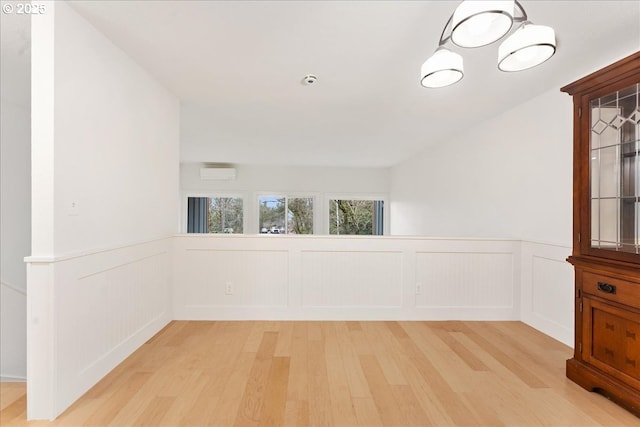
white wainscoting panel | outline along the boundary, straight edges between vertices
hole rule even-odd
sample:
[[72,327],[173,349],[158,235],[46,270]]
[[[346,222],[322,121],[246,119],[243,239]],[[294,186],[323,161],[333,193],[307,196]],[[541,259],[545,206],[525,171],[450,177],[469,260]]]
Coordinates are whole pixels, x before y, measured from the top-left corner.
[[28,351],[28,418],[33,419],[53,419],[171,320],[170,310],[171,242],[170,238],[110,249],[49,260],[27,259],[28,277],[28,329],[30,347]]
[[[248,307],[286,307],[288,303],[288,250],[252,250],[248,248],[244,250],[202,249],[189,249],[185,258],[184,278],[180,280],[182,302],[185,306],[199,309],[225,306]],[[230,286],[229,293],[226,286]]]
[[21,287],[4,282],[0,282],[0,381],[22,382],[26,380],[26,306],[27,308],[25,285]]
[[[449,239],[379,236],[374,237],[332,236],[191,235],[176,235],[173,250],[173,314],[175,319],[224,320],[267,319],[317,319],[321,320],[360,319],[378,320],[390,319],[441,320],[446,319],[511,320],[519,318],[519,241],[504,239]],[[225,294],[226,283],[232,283],[233,295]],[[416,283],[420,283],[420,293],[416,295]]]
[[422,293],[416,297],[418,307],[430,308],[437,307],[459,308],[470,307],[504,308],[512,309],[514,304],[514,290],[513,281],[514,263],[513,254],[509,253],[418,253],[416,264],[416,280],[422,289]]
[[524,241],[521,252],[522,277],[520,282],[522,299],[521,320],[535,328],[570,346],[574,346],[574,276],[573,267],[565,260],[571,253],[571,247]]
[[567,247],[505,239],[451,239],[414,237],[280,236],[177,235],[169,238],[54,259],[28,258],[27,328],[29,347],[27,351],[28,417],[34,419],[53,419],[124,359],[172,319],[293,319],[326,320],[349,319],[377,320],[388,319],[415,320],[521,320],[571,346],[573,334],[573,269],[564,260],[571,250]]
[[400,308],[402,304],[402,252],[379,252],[363,251],[345,252],[303,251],[302,256],[302,307],[335,307]]

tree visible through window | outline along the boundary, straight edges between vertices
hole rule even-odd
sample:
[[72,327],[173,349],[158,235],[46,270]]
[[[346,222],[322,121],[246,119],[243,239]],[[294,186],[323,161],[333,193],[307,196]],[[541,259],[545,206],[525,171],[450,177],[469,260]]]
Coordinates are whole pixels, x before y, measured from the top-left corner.
[[188,210],[187,233],[226,233],[243,234],[243,202],[242,198],[236,197],[215,197],[211,198],[203,197],[188,197]]
[[259,198],[259,228],[261,233],[266,234],[313,234],[313,198],[309,197],[264,196]]
[[241,198],[219,197],[209,199],[209,216],[208,227],[210,233],[243,233],[243,201]]
[[329,234],[336,235],[383,235],[383,201],[369,200],[330,200],[329,207]]

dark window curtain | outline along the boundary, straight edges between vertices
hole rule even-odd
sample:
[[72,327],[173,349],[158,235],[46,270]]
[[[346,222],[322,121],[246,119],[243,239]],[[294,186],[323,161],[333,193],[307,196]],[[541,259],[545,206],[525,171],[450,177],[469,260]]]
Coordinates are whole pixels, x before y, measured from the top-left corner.
[[373,201],[373,235],[383,235],[383,211],[384,201]]
[[187,233],[208,233],[207,226],[208,198],[204,197],[188,197],[188,216]]

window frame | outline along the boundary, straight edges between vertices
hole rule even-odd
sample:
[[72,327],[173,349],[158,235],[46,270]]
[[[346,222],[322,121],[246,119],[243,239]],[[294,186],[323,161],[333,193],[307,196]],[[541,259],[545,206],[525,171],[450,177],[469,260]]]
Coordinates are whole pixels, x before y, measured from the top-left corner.
[[[259,199],[262,197],[284,197],[285,199],[298,198],[311,198],[313,202],[313,233],[302,235],[305,236],[316,235],[321,234],[320,220],[319,213],[323,209],[319,205],[320,198],[317,192],[310,192],[296,191],[292,192],[284,191],[259,191],[253,193],[253,201],[254,205],[252,223],[255,227],[255,234],[264,235],[260,231],[260,204]],[[284,233],[284,235],[290,235],[294,236],[295,234]],[[285,205],[289,205],[288,204],[285,200]]]
[[[182,205],[180,219],[180,229],[184,234],[188,234],[188,199],[192,197],[199,198],[241,198],[243,205],[242,213],[243,215],[243,233],[231,233],[228,235],[240,235],[249,234],[247,231],[248,220],[247,215],[248,210],[247,207],[247,203],[248,199],[245,192],[228,192],[194,191],[189,192],[184,192],[182,198]],[[204,234],[208,235],[215,234],[225,234],[223,233],[211,233],[197,233],[200,234]]]
[[[325,221],[323,221],[323,227],[322,234],[329,236],[339,236],[330,234],[330,204],[332,200],[355,200],[378,201],[383,201],[383,236],[389,235],[390,220],[389,217],[389,196],[385,193],[326,193],[324,199],[324,207]],[[353,237],[366,237],[364,236],[346,235]]]

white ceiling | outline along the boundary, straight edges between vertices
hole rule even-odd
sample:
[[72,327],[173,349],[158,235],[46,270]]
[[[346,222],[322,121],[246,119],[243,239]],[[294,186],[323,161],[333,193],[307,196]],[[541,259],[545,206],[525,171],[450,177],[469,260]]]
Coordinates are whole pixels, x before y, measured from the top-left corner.
[[[640,1],[522,1],[531,21],[554,27],[558,43],[557,55],[539,67],[518,73],[502,73],[496,67],[497,45],[468,50],[453,48],[465,58],[465,79],[453,87],[427,90],[419,85],[420,64],[434,51],[444,25],[459,1],[90,1],[72,2],[74,8],[182,100],[181,131],[181,160],[219,163],[383,167],[395,165],[434,143],[446,143],[449,137],[543,92],[557,88],[583,75],[594,58],[616,60],[640,48]],[[318,75],[318,82],[312,86],[301,85],[301,78],[310,73]]]

